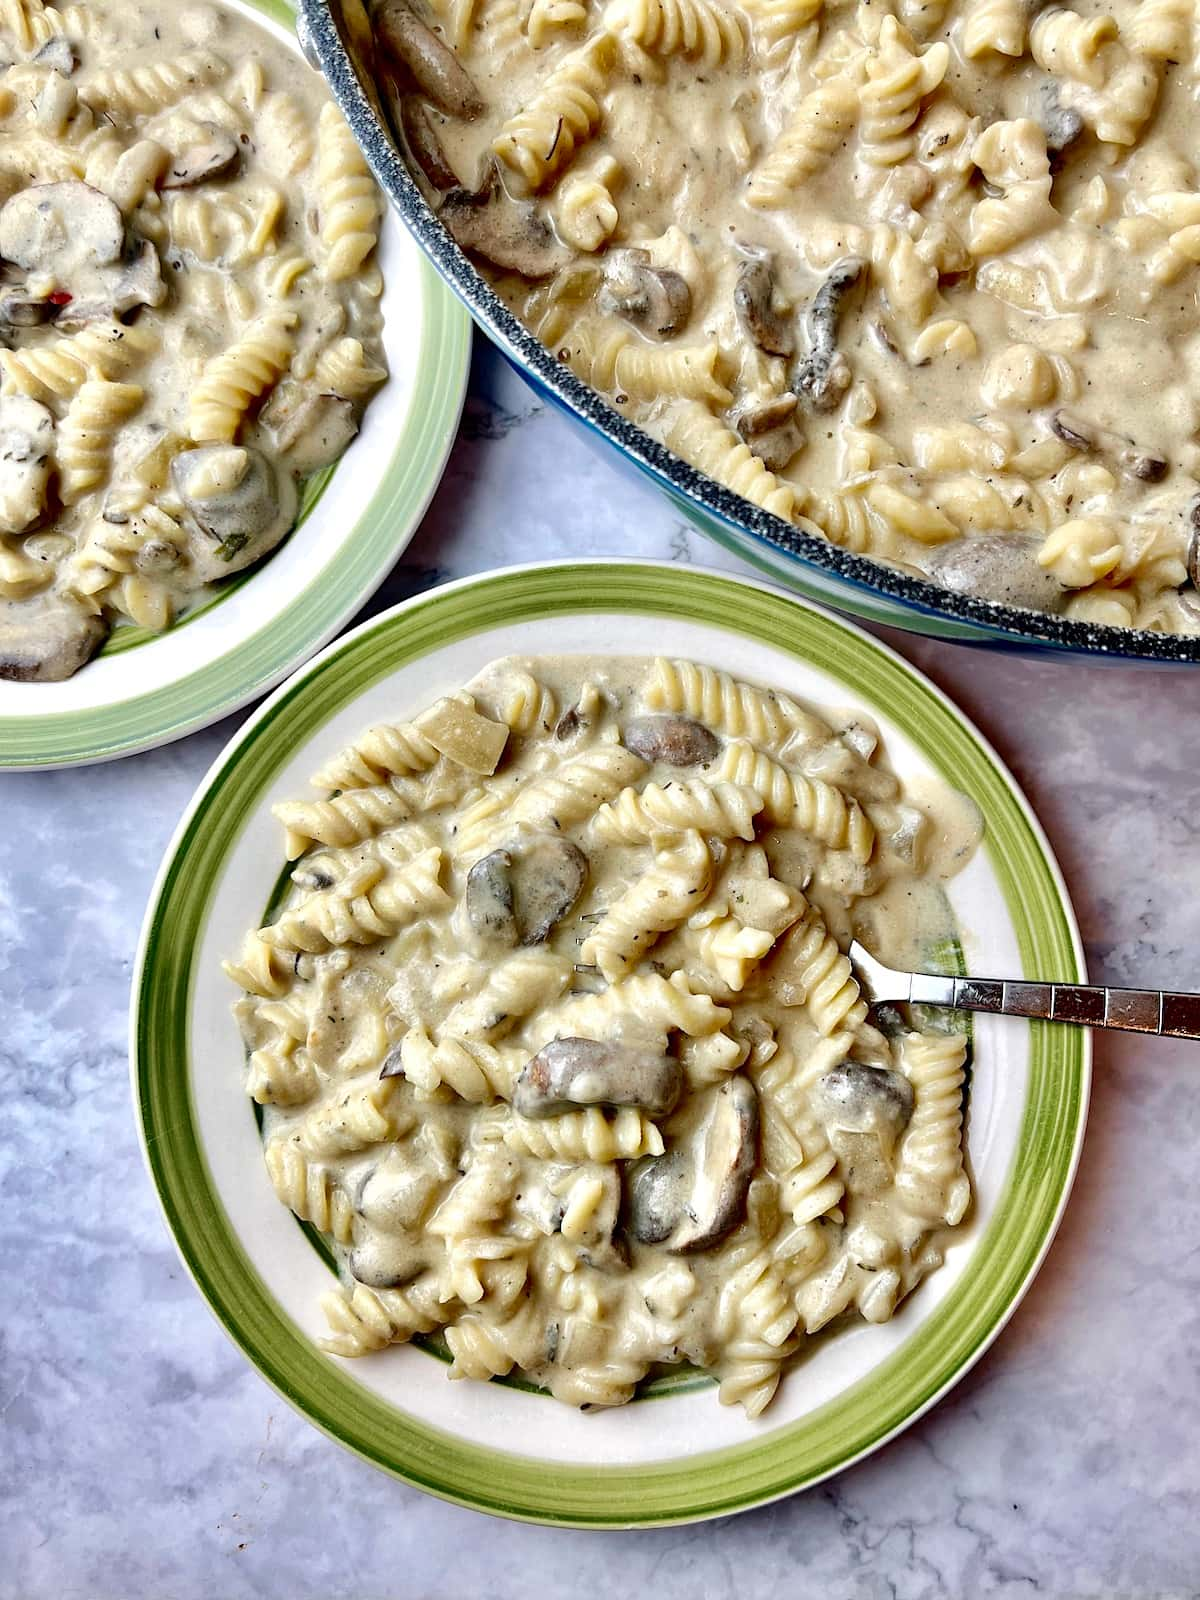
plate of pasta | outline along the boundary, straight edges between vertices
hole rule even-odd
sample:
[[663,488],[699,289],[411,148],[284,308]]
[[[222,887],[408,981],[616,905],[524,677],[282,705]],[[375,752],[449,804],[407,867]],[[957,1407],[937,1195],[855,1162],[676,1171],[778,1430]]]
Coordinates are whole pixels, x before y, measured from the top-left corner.
[[295,43],[292,11],[275,0],[224,0],[169,10],[15,0],[0,16],[0,552],[0,765],[38,767],[100,760],[163,742],[207,724],[269,688],[335,633],[381,580],[412,534],[442,473],[465,392],[470,322],[389,214],[345,121]]
[[1044,835],[994,753],[948,701],[900,658],[848,624],[765,586],[664,564],[609,561],[524,567],[455,583],[397,607],[332,645],[272,696],[215,763],[169,849],[146,918],[134,987],[131,1061],[146,1159],[182,1258],[220,1322],[265,1378],[330,1436],[413,1485],[495,1514],[583,1527],[663,1524],[731,1513],[812,1484],[875,1448],[921,1414],[980,1356],[1011,1314],[1047,1249],[1068,1194],[1084,1126],[1091,1058],[1081,1030],[866,1004],[844,952],[855,936],[898,964],[1081,980],[1084,967],[1074,917]]

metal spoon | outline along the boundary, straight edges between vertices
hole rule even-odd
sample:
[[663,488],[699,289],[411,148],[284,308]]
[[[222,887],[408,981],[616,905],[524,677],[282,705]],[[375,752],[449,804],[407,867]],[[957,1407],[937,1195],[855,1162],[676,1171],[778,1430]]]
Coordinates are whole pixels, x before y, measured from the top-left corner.
[[898,1001],[1049,1020],[1183,1038],[1200,1038],[1200,994],[970,977],[953,977],[892,970],[877,960],[856,940],[850,945],[849,956],[867,998],[873,1003]]

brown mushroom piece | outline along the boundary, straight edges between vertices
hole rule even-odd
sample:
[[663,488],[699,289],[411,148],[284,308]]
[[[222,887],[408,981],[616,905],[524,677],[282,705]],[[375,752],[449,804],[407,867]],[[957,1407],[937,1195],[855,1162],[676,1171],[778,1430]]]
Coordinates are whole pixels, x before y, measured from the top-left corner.
[[108,624],[99,616],[91,614],[69,598],[46,591],[26,599],[0,601],[0,680],[27,682],[61,681],[73,675],[95,652],[108,632]]
[[396,63],[404,68],[415,84],[439,109],[456,118],[470,120],[482,114],[485,103],[478,89],[451,49],[401,0],[384,0],[374,9],[373,18],[377,38]]
[[665,1115],[673,1109],[683,1088],[683,1068],[677,1058],[638,1046],[583,1038],[556,1038],[530,1059],[516,1080],[512,1096],[512,1109],[524,1116],[540,1120],[593,1105],[611,1108],[636,1107],[652,1115]]
[[611,251],[607,257],[604,284],[599,299],[601,311],[622,317],[646,333],[658,338],[671,338],[684,329],[691,315],[692,303],[691,291],[686,280],[676,270],[653,267],[649,253],[641,248],[627,247]]
[[1058,84],[1052,82],[1045,87],[1037,114],[1035,119],[1045,132],[1047,153],[1053,158],[1060,157],[1083,135],[1085,123],[1081,113],[1073,107],[1063,106],[1060,102]]
[[[189,556],[197,583],[216,581],[245,568],[273,548],[292,525],[296,508],[295,484],[289,475],[280,475],[260,451],[238,446],[204,445],[177,454],[171,461],[170,478],[200,536],[189,541]],[[220,487],[212,488],[214,477]]]
[[678,1225],[683,1216],[690,1189],[690,1168],[682,1150],[673,1149],[657,1157],[648,1157],[634,1164],[628,1172],[628,1228],[633,1237],[642,1243],[657,1244],[666,1240]]
[[105,194],[81,181],[71,180],[31,186],[12,195],[0,209],[0,256],[26,270],[52,274],[62,282],[69,282],[72,272],[82,266],[105,266],[120,260],[126,232],[120,210]]
[[363,1180],[355,1202],[355,1211],[372,1227],[389,1233],[402,1233],[419,1228],[431,1207],[439,1186],[436,1174],[427,1166],[415,1158],[411,1146],[401,1150],[394,1147],[372,1167]]
[[692,1141],[691,1182],[682,1219],[667,1244],[673,1254],[692,1253],[714,1246],[741,1221],[758,1154],[759,1108],[755,1090],[749,1079],[737,1074],[712,1091],[710,1104]]
[[286,382],[277,388],[259,416],[260,423],[290,470],[301,476],[305,476],[339,459],[359,431],[359,408],[352,400],[330,393],[313,393],[305,384]]
[[240,148],[236,139],[225,130],[214,124],[203,124],[204,138],[185,149],[172,163],[162,181],[161,188],[169,190],[194,187],[204,182],[227,176],[237,167],[240,159]]
[[675,767],[708,765],[718,757],[721,746],[717,736],[705,725],[687,717],[671,715],[656,715],[631,719],[623,728],[622,739],[625,747],[649,763],[659,762]]
[[843,1166],[849,1189],[867,1195],[879,1194],[892,1180],[895,1146],[911,1118],[914,1105],[912,1084],[901,1072],[847,1061],[825,1074],[817,1083],[815,1098],[833,1148]]
[[789,392],[762,403],[748,405],[739,410],[733,420],[738,433],[756,457],[772,472],[783,472],[805,443],[805,435],[797,420],[798,398]]
[[446,156],[426,106],[413,96],[402,96],[399,106],[399,125],[409,154],[434,189],[441,193],[458,187],[459,180]]
[[455,241],[465,251],[505,271],[511,271],[534,282],[551,276],[567,265],[572,256],[531,202],[514,200],[506,193],[492,164],[482,187],[473,192],[461,187],[448,191],[437,214]]
[[33,64],[56,71],[66,78],[72,75],[78,64],[74,50],[69,40],[62,35],[56,35],[42,44],[32,57]]
[[804,313],[804,326],[809,346],[807,354],[794,366],[791,386],[794,392],[816,411],[828,411],[836,406],[851,380],[849,365],[837,346],[839,322],[848,296],[863,274],[866,263],[859,257],[847,257],[832,267]]
[[350,1251],[347,1263],[351,1276],[358,1282],[375,1289],[397,1288],[412,1281],[427,1265],[427,1254],[419,1238],[411,1234],[390,1234],[371,1231]]
[[79,295],[64,306],[58,318],[59,324],[65,328],[76,328],[93,321],[120,318],[142,306],[159,307],[166,298],[167,290],[156,246],[149,240],[136,240],[130,255],[121,266],[109,268],[99,275],[100,281],[93,293]]
[[1004,605],[1052,614],[1062,610],[1069,595],[1054,575],[1037,560],[1042,540],[1025,535],[997,532],[969,535],[934,547],[922,555],[923,569],[934,582],[955,593],[969,595]]
[[775,277],[769,253],[757,253],[740,266],[734,290],[734,300],[739,320],[749,336],[759,348],[768,354],[789,356],[795,353],[795,335],[791,316],[777,308]]
[[1129,438],[1104,427],[1090,422],[1064,410],[1058,410],[1051,417],[1051,429],[1062,442],[1081,453],[1098,452],[1111,456],[1122,471],[1143,482],[1159,483],[1167,474],[1169,465],[1165,458],[1156,452],[1143,449]]
[[42,325],[55,317],[59,308],[48,299],[32,297],[19,288],[3,295],[0,299],[0,326],[7,328],[24,328]]
[[46,508],[55,435],[54,417],[46,407],[28,397],[10,394],[0,396],[0,533],[22,534],[42,519]]
[[496,850],[474,863],[467,875],[465,893],[465,906],[468,923],[481,942],[492,948],[513,949],[520,941],[515,913],[512,877],[513,856],[506,850]]

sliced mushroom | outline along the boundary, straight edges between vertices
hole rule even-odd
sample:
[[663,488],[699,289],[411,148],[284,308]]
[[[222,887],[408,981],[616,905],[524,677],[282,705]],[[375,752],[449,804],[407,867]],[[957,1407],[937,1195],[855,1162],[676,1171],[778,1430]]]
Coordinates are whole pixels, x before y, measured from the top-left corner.
[[575,844],[554,834],[528,834],[476,862],[468,872],[464,903],[468,926],[484,948],[503,949],[543,943],[578,901],[588,875],[588,859]]
[[1062,610],[1068,594],[1051,572],[1037,562],[1041,541],[1036,537],[1001,532],[967,535],[923,552],[923,568],[930,578],[955,593],[971,595],[1005,605],[1051,614]]
[[62,35],[56,35],[48,40],[37,50],[32,59],[34,64],[54,70],[66,78],[71,76],[76,69],[78,63],[73,47],[67,38]]
[[877,1194],[890,1183],[893,1173],[892,1160],[896,1144],[911,1118],[914,1105],[914,1093],[909,1079],[895,1070],[846,1061],[822,1077],[817,1084],[815,1098],[826,1125],[830,1141],[845,1170],[848,1187],[862,1194]]
[[240,160],[240,148],[236,139],[225,130],[214,124],[203,124],[204,138],[184,150],[172,163],[162,182],[162,188],[170,190],[194,187],[204,182],[227,176],[236,168]]
[[629,247],[611,251],[607,259],[604,284],[600,297],[600,307],[605,313],[619,315],[653,337],[666,338],[676,335],[686,327],[692,308],[691,290],[686,280],[675,270],[653,267],[648,251],[638,248]]
[[432,1204],[438,1189],[438,1178],[428,1167],[417,1159],[411,1146],[401,1149],[393,1147],[368,1173],[359,1190],[355,1210],[370,1226],[391,1233],[403,1233],[420,1227]]
[[155,245],[150,240],[142,240],[136,246],[133,254],[127,263],[116,284],[113,297],[113,310],[118,318],[140,306],[159,307],[166,298],[167,288],[163,278],[160,259]]
[[69,281],[71,271],[83,265],[107,265],[120,260],[126,234],[120,210],[105,194],[83,182],[73,180],[32,186],[15,194],[0,208],[0,255],[28,271],[53,274],[61,281]]
[[664,1115],[673,1109],[682,1090],[683,1074],[679,1059],[646,1049],[614,1042],[573,1037],[554,1040],[530,1059],[516,1080],[512,1097],[513,1108],[522,1115],[540,1120],[587,1106],[637,1107],[652,1115]]
[[824,1074],[817,1083],[815,1097],[827,1126],[858,1133],[875,1133],[892,1146],[910,1121],[914,1107],[914,1094],[911,1082],[904,1074],[891,1069],[846,1061]]
[[493,164],[481,189],[475,192],[460,187],[448,191],[437,214],[461,249],[505,271],[514,272],[532,281],[548,278],[568,264],[572,256],[531,202],[514,200],[504,191]]
[[1194,588],[1200,589],[1200,495],[1191,504],[1189,512],[1190,531],[1186,560],[1188,576]]
[[129,258],[117,269],[111,268],[99,275],[100,281],[94,292],[78,295],[62,308],[57,321],[65,328],[75,328],[94,321],[120,318],[142,306],[158,307],[162,304],[168,293],[156,247],[150,240],[137,240]]
[[693,719],[672,715],[636,717],[625,724],[621,740],[629,750],[651,763],[660,762],[675,767],[711,764],[720,754],[720,742],[711,729]]
[[761,253],[745,261],[740,268],[734,290],[735,306],[741,323],[755,344],[766,353],[788,357],[795,353],[795,334],[791,316],[777,309],[774,271],[769,254]]
[[[189,549],[197,583],[212,582],[245,568],[272,548],[292,525],[297,500],[291,475],[279,475],[264,455],[247,447],[206,445],[178,453],[171,462],[171,479],[190,516],[203,535]],[[195,492],[202,482],[204,493]]]
[[577,703],[566,709],[559,718],[555,726],[553,735],[556,741],[565,742],[573,738],[587,726],[588,718]]
[[0,323],[11,328],[23,328],[41,325],[53,319],[59,308],[48,299],[31,297],[22,290],[16,290],[0,297]]
[[425,1267],[428,1253],[419,1239],[411,1234],[388,1234],[372,1230],[350,1252],[347,1263],[351,1276],[358,1282],[372,1288],[396,1288],[412,1281]]
[[26,599],[0,602],[0,679],[24,682],[60,681],[70,677],[93,655],[109,630],[102,617],[90,614],[70,599],[47,592]]
[[771,472],[783,472],[805,443],[805,435],[797,420],[798,397],[791,393],[785,393],[769,401],[742,408],[734,418],[736,430],[753,453]]
[[629,1194],[628,1217],[629,1232],[638,1240],[647,1244],[660,1244],[669,1237],[682,1219],[690,1191],[691,1170],[683,1151],[676,1149],[657,1157],[649,1157],[632,1165],[628,1174]]
[[398,64],[404,67],[416,85],[442,110],[453,117],[470,120],[480,115],[486,105],[478,89],[455,55],[431,29],[401,0],[383,0],[375,9],[373,17],[377,38]]
[[492,948],[515,948],[520,941],[515,913],[512,877],[513,856],[506,850],[496,850],[474,863],[467,875],[465,894],[466,915],[470,926],[481,942]]
[[756,1092],[748,1079],[737,1074],[713,1091],[710,1107],[692,1142],[692,1179],[683,1219],[672,1235],[668,1247],[674,1253],[689,1253],[710,1248],[735,1227],[744,1215],[747,1196],[758,1155],[759,1108]]
[[1085,127],[1084,119],[1077,109],[1062,104],[1059,83],[1051,78],[1041,87],[1035,119],[1045,132],[1047,152],[1053,157],[1060,156],[1081,137]]
[[836,405],[850,382],[850,370],[845,358],[838,349],[838,325],[847,297],[862,275],[866,264],[860,257],[847,257],[833,266],[805,312],[804,324],[809,346],[808,354],[794,367],[792,389],[816,411],[828,411]]
[[31,399],[20,395],[0,395],[0,533],[21,534],[41,520],[46,508],[55,432],[54,418],[46,407]]
[[305,476],[339,459],[359,431],[359,407],[349,399],[329,393],[312,393],[305,385],[289,382],[278,386],[258,419],[292,472]]
[[1169,462],[1160,454],[1140,448],[1129,438],[1060,409],[1051,417],[1051,428],[1057,437],[1070,447],[1084,453],[1097,451],[1111,456],[1121,470],[1142,481],[1154,483],[1163,480],[1169,469]]
[[460,181],[446,157],[427,107],[413,96],[405,96],[400,99],[399,114],[400,126],[409,154],[433,187],[441,193],[458,187]]

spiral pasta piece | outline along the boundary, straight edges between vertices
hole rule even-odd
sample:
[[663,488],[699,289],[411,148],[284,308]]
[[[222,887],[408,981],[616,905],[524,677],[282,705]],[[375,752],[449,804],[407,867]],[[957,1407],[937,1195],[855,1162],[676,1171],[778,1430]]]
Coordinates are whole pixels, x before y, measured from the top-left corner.
[[517,182],[532,192],[546,187],[571,160],[576,150],[594,134],[602,117],[600,102],[616,52],[616,40],[610,32],[602,32],[563,59],[545,80],[531,100],[503,125],[493,142],[492,150]]
[[729,745],[719,763],[718,778],[751,787],[763,796],[763,816],[772,824],[806,831],[832,849],[845,849],[861,864],[869,860],[874,847],[874,828],[855,799],[848,800],[837,788],[819,779],[812,779],[784,768],[743,740]]
[[857,122],[861,108],[861,90],[849,77],[839,76],[805,95],[773,147],[748,179],[747,201],[759,209],[783,207],[794,202],[797,189],[817,173],[835,154]]
[[698,779],[666,786],[651,784],[640,790],[626,787],[612,802],[601,807],[592,820],[591,829],[597,839],[608,843],[637,844],[664,832],[679,833],[694,829],[708,837],[754,839],[754,819],[762,809],[762,798],[752,787],[730,783],[710,784]]
[[377,244],[380,211],[378,193],[361,152],[340,111],[331,101],[323,106],[318,123],[317,185],[320,208],[320,233],[325,252],[321,265],[322,275],[331,282],[341,281],[357,273]]
[[630,39],[650,54],[669,55],[678,54],[711,69],[726,61],[740,61],[745,51],[745,41],[738,20],[715,0],[613,0],[605,12],[605,23],[616,33]]

